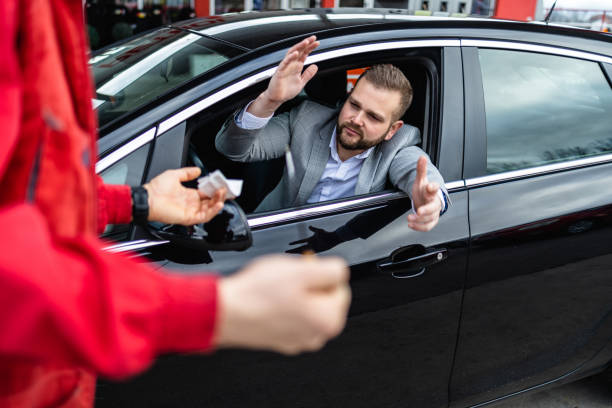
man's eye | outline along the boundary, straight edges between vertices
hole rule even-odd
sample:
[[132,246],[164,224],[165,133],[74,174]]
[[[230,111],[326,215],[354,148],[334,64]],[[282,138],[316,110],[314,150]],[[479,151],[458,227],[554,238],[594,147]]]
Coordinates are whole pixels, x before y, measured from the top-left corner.
[[374,120],[380,122],[381,120],[380,118],[372,114],[368,114],[369,117]]
[[358,109],[359,107],[359,105],[354,102],[350,102],[351,107],[354,107],[352,108]]

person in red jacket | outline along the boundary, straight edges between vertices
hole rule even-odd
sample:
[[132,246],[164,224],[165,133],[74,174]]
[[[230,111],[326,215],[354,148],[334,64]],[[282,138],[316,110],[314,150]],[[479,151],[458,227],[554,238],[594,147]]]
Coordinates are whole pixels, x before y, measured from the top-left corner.
[[[2,231],[0,261],[0,407],[91,407],[96,374],[119,379],[145,370],[160,353],[210,350],[216,347],[247,347],[290,353],[319,349],[328,339],[338,334],[344,325],[350,297],[347,267],[341,260],[279,256],[258,259],[233,276],[221,279],[212,274],[185,276],[155,270],[128,257],[104,252],[96,233],[107,223],[129,222],[133,216],[130,187],[105,185],[95,174],[96,142],[96,120],[91,108],[92,84],[86,59],[87,46],[81,0],[5,0],[0,2],[0,96],[0,226]],[[200,170],[191,168],[166,171],[146,185],[149,220],[187,224],[209,220],[222,207],[223,191],[210,198],[182,186],[179,181],[197,178]]]

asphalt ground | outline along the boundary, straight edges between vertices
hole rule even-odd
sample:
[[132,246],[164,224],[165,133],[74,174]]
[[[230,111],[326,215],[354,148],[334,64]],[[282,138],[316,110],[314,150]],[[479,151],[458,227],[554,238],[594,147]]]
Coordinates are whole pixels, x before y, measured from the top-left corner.
[[576,382],[515,398],[512,400],[498,403],[489,406],[496,408],[612,408],[612,369],[610,369],[601,374],[583,379]]

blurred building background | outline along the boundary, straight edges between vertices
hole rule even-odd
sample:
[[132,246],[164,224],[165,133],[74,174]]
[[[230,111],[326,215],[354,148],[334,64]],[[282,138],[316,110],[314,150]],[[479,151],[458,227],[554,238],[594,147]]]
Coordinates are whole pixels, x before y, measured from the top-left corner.
[[[550,20],[552,22],[600,31],[609,32],[612,27],[612,0],[558,0]],[[554,0],[544,0],[544,9],[548,12],[554,3]]]
[[[526,21],[543,20],[555,0],[86,0],[86,12],[91,48],[95,50],[138,33],[178,21],[200,16],[207,16],[254,10],[273,10],[297,8],[329,8],[346,7],[369,8],[389,8],[407,10],[407,13],[424,16],[474,16],[491,17]],[[612,0],[558,0],[550,21],[557,23],[568,24],[590,29],[609,31],[612,18]]]

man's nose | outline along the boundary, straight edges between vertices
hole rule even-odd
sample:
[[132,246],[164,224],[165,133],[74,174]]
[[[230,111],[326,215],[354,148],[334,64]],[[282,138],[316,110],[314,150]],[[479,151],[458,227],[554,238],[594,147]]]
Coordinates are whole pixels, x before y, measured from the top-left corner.
[[355,125],[362,127],[363,125],[364,112],[360,110],[355,114],[353,118],[353,123],[354,121]]

